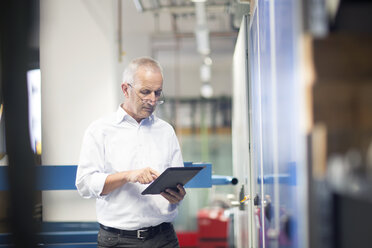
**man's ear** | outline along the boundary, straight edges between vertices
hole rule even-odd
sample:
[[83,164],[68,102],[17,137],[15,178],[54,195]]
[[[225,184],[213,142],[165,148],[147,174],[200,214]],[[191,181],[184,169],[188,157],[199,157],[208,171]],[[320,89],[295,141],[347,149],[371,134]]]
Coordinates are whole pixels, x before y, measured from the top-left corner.
[[128,91],[129,86],[128,83],[123,82],[121,85],[121,88],[123,93],[126,98],[130,97],[129,96]]

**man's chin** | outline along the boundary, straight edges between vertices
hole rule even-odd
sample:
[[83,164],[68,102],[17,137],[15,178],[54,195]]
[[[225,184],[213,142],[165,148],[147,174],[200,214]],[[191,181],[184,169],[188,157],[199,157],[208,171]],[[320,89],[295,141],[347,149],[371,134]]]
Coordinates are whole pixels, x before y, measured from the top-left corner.
[[147,118],[148,117],[152,114],[154,110],[152,109],[143,109],[142,113],[143,113],[144,118]]

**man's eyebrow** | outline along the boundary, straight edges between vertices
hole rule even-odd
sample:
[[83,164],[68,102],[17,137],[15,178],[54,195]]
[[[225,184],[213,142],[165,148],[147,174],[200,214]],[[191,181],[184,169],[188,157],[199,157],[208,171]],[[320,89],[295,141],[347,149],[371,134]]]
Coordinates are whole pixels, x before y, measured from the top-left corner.
[[157,89],[153,90],[148,87],[145,86],[139,90],[142,90],[140,91],[144,90],[155,91],[153,92],[158,91],[162,91],[162,88]]

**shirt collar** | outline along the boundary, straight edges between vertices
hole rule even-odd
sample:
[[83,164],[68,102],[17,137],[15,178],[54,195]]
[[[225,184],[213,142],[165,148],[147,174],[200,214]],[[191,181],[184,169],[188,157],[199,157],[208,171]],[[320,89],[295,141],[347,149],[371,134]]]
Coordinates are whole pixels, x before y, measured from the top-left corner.
[[[118,124],[122,122],[122,121],[129,120],[134,120],[136,122],[133,117],[131,117],[119,104],[119,106],[116,112],[116,123]],[[141,121],[144,123],[148,123],[153,124],[155,120],[155,116],[156,115],[152,114],[150,116],[143,120]]]

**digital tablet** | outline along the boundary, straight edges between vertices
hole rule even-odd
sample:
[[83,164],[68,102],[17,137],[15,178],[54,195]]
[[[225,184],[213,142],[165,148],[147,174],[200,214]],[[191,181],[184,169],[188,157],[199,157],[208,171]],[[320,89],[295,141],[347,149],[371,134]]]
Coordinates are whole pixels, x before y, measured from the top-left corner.
[[168,168],[156,179],[141,193],[142,195],[149,194],[159,194],[164,191],[168,188],[172,189],[176,191],[178,190],[177,187],[178,184],[184,185],[195,176],[198,172],[204,168],[205,167],[171,167],[169,168]]

